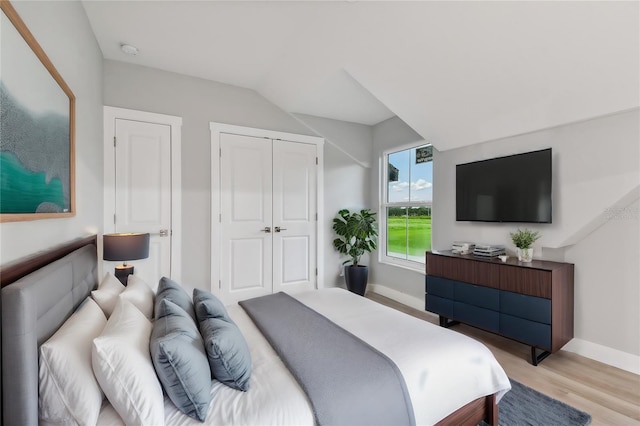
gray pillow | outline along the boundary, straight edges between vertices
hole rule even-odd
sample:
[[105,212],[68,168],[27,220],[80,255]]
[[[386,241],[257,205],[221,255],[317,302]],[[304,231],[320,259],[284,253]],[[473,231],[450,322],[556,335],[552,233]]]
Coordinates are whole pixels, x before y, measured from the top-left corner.
[[191,316],[193,320],[197,323],[193,304],[190,296],[181,285],[167,277],[162,277],[159,282],[155,300],[155,307],[156,317],[157,319],[158,306],[163,299],[169,300],[180,307]]
[[230,317],[223,303],[210,292],[196,288],[193,292],[194,307],[200,330],[204,343],[212,376],[224,384],[233,388],[244,391],[248,390],[251,371],[251,360],[249,348],[240,330]]
[[207,318],[218,318],[226,320],[228,322],[233,322],[229,316],[223,303],[218,298],[208,291],[197,288],[193,290],[193,302],[197,321],[199,322]]
[[191,417],[201,421],[205,420],[211,400],[211,380],[210,369],[204,348],[202,338],[196,325],[186,312],[176,304],[166,299],[162,299],[157,309],[150,340],[150,353],[158,377],[166,393],[179,410]]
[[205,318],[200,320],[200,330],[202,334],[212,376],[227,386],[244,391],[248,390],[251,373],[251,360],[249,348],[244,338],[236,324],[221,318]]

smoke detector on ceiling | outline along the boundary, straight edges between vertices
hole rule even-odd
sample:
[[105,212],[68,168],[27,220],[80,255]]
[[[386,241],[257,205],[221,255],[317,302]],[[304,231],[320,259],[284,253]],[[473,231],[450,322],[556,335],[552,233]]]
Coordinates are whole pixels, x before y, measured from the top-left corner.
[[127,44],[121,44],[120,49],[121,47],[122,52],[126,54],[131,56],[135,56],[137,55],[139,51],[138,50],[135,46]]

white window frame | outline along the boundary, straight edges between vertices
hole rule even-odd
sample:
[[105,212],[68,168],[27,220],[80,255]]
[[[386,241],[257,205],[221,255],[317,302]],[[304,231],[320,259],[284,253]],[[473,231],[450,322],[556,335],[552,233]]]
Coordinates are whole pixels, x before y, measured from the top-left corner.
[[394,153],[432,144],[425,141],[420,141],[391,148],[383,151],[379,161],[381,163],[379,168],[381,172],[379,177],[380,197],[378,216],[380,225],[378,230],[379,234],[378,245],[378,262],[424,273],[425,261],[421,262],[413,261],[390,256],[387,255],[387,215],[386,211],[388,207],[398,206],[407,207],[420,207],[425,206],[425,202],[415,202],[389,203],[387,198],[388,188],[388,156]]

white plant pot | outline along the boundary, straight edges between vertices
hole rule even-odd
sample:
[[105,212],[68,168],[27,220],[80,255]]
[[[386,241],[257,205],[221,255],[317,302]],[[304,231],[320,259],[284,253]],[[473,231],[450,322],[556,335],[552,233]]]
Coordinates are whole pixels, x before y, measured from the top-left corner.
[[533,257],[533,248],[529,248],[525,249],[517,248],[517,250],[518,260],[522,262],[531,262]]

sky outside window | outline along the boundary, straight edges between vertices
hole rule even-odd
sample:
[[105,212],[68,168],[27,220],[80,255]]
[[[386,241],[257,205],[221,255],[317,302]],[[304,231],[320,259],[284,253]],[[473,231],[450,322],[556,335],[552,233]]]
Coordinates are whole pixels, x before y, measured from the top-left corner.
[[432,202],[432,185],[433,165],[433,161],[417,164],[415,163],[416,149],[412,149],[393,153],[388,155],[389,163],[398,169],[398,180],[394,182],[389,182],[387,194],[389,203],[415,202]]

